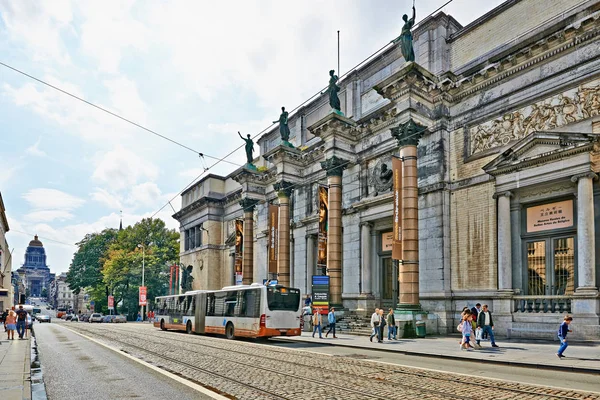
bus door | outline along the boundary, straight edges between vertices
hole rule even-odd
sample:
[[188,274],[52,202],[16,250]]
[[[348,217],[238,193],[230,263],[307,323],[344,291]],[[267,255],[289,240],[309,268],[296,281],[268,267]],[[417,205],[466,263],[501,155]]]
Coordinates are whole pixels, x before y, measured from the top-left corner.
[[205,333],[205,318],[206,314],[207,292],[196,293],[195,323],[195,333],[201,333],[199,334]]

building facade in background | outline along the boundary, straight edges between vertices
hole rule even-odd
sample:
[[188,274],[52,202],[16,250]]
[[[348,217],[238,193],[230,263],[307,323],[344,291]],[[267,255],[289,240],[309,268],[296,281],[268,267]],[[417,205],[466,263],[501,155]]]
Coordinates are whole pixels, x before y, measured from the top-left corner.
[[[260,155],[254,162],[258,170],[241,168],[224,177],[210,175],[182,193],[182,209],[173,216],[181,223],[181,263],[193,267],[194,289],[213,289],[239,282],[260,282],[271,277],[311,293],[311,276],[324,274],[341,287],[340,305],[346,310],[368,313],[375,307],[395,307],[399,301],[398,267],[391,257],[393,201],[390,168],[402,145],[417,143],[419,259],[418,280],[419,303],[428,331],[448,333],[454,330],[460,310],[477,302],[490,304],[499,335],[545,336],[570,312],[578,323],[578,338],[597,338],[600,333],[600,299],[598,292],[600,269],[600,184],[600,2],[575,0],[509,0],[465,27],[442,12],[421,21],[413,33],[416,61],[408,64],[392,44],[339,80],[342,116],[332,112],[325,94],[305,104],[289,116],[290,139],[295,148],[283,146],[277,126],[258,139]],[[329,212],[340,216],[342,230],[323,224]],[[279,206],[277,227],[271,224],[270,206]],[[330,66],[323,66],[325,78],[314,84],[324,86]],[[273,255],[273,233],[277,249]]]
[[67,310],[75,310],[77,300],[77,296],[71,291],[67,283],[67,274],[64,272],[57,276],[53,280],[49,290],[49,301],[55,309],[61,308],[65,308]]
[[28,294],[32,297],[41,297],[43,294],[48,292],[49,284],[53,277],[48,266],[46,264],[46,254],[42,242],[38,240],[38,236],[36,235],[27,248],[25,254],[23,265],[17,271],[22,277]]
[[13,306],[13,298],[14,296],[11,271],[12,259],[11,253],[6,238],[6,233],[10,230],[8,223],[6,212],[1,193],[0,194],[0,310],[4,311],[4,310]]

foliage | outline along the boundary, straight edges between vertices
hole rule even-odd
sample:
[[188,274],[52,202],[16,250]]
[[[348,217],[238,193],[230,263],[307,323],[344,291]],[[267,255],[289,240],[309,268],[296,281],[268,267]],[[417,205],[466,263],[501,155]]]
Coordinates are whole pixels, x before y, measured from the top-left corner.
[[168,290],[168,265],[178,261],[179,253],[179,235],[176,231],[167,229],[163,220],[147,218],[120,231],[108,229],[98,234],[89,234],[79,243],[79,247],[67,276],[67,281],[71,289],[78,291],[86,287],[91,299],[95,301],[95,307],[98,312],[107,311],[107,298],[109,294],[115,297],[116,312],[127,314],[133,318],[138,312],[138,289],[142,284],[142,270],[144,270],[144,283],[147,288],[147,297],[150,302],[155,296],[166,294]]

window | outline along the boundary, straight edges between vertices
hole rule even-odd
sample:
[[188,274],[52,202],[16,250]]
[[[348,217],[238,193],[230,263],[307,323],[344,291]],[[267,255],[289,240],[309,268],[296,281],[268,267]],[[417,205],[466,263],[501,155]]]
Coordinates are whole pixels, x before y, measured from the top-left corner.
[[267,298],[268,306],[271,311],[279,310],[286,311],[298,311],[300,302],[300,292],[298,289],[294,289],[278,286],[272,286],[267,288]]
[[184,230],[184,241],[185,251],[196,248],[200,247],[202,244],[202,232],[201,225]]
[[185,230],[184,233],[184,249],[185,251],[189,250],[189,230]]

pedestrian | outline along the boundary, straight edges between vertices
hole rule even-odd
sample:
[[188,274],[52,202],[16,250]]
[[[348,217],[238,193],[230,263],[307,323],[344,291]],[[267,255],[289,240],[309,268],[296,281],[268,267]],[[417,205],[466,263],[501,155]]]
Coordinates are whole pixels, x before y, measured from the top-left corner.
[[318,329],[319,337],[321,340],[322,338],[322,331],[321,327],[322,321],[322,317],[320,313],[318,308],[317,307],[314,311],[313,318],[312,316],[313,330],[312,337],[314,338],[315,334]]
[[333,331],[333,338],[337,338],[336,333],[336,322],[335,311],[333,307],[329,311],[328,316],[329,330],[327,331],[326,336],[327,337],[330,332]]
[[142,320],[141,313],[139,312],[138,311],[137,318],[136,322],[141,322]]
[[[481,334],[483,339],[486,334],[489,335],[491,342],[491,346],[496,348],[499,347],[495,342],[494,331],[493,333],[494,327],[493,320],[491,311],[489,311],[488,305],[484,304],[481,311],[477,319],[477,328],[482,330]],[[479,338],[476,342],[478,348],[482,348],[481,347]]]
[[16,329],[17,317],[16,313],[13,311],[11,309],[7,315],[6,319],[7,339],[10,340],[14,340],[14,333]]
[[386,320],[383,309],[381,309],[379,310],[380,320],[379,333],[378,338],[378,342],[381,343],[383,342],[383,338],[385,326],[386,324]]
[[374,313],[372,314],[370,323],[372,328],[372,333],[370,336],[370,341],[372,342],[373,337],[375,336],[379,337],[379,331],[380,319],[379,310],[380,309],[376,308]]
[[305,308],[306,306],[311,307],[312,303],[312,300],[310,294],[307,294],[304,302]]
[[19,339],[23,339],[24,333],[25,335],[27,317],[28,313],[24,310],[23,305],[19,305],[19,308],[16,313],[17,317],[17,325],[16,327],[19,338]]
[[481,311],[481,305],[482,304],[478,303],[474,306],[476,307],[471,308],[471,312],[473,316],[473,318],[476,322],[478,320],[478,316]]
[[395,323],[395,317],[393,311],[393,309],[389,309],[389,312],[387,316],[388,334],[388,340],[391,340],[392,335],[394,340],[397,340],[397,327]]
[[473,347],[470,344],[470,337],[473,331],[472,326],[472,316],[469,308],[462,313],[462,322],[458,325],[457,329],[462,333],[462,339],[460,343],[460,349],[468,349]]
[[2,314],[0,317],[3,323],[4,328],[5,332],[7,332],[6,325],[6,317],[7,317],[9,313],[9,309],[7,308]]
[[558,358],[562,358],[566,356],[562,355],[568,346],[567,339],[567,334],[573,330],[570,329],[570,325],[573,319],[572,317],[568,315],[564,317],[564,320],[561,324],[558,331],[558,337],[561,343],[557,354]]

